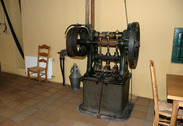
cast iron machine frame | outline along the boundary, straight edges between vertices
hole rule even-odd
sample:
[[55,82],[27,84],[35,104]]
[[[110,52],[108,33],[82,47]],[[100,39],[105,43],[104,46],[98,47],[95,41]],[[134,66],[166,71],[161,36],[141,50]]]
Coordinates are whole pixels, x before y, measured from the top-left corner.
[[[84,25],[80,24],[73,24],[68,27],[66,31],[67,35],[66,41],[66,45],[67,53],[69,57],[83,57],[87,56],[87,68],[86,73],[82,76],[83,86],[83,103],[78,107],[80,112],[96,116],[102,118],[114,119],[121,120],[128,119],[133,108],[133,103],[129,102],[129,81],[131,77],[131,74],[128,69],[128,65],[132,69],[136,69],[138,59],[140,44],[140,26],[138,22],[135,22],[128,24],[127,29],[122,32],[118,31],[112,32],[99,32],[92,29],[89,24]],[[109,53],[111,48],[115,48],[114,54]],[[102,53],[102,50],[105,46],[107,49],[105,54]],[[111,62],[115,65],[111,69]],[[107,64],[104,67],[104,62]]]

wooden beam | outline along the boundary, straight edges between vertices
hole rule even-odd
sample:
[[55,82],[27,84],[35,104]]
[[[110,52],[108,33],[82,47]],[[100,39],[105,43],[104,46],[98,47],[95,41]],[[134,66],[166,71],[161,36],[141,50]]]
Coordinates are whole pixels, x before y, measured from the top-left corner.
[[89,24],[89,0],[85,0],[85,24]]
[[95,29],[95,0],[91,0],[91,28],[94,29]]

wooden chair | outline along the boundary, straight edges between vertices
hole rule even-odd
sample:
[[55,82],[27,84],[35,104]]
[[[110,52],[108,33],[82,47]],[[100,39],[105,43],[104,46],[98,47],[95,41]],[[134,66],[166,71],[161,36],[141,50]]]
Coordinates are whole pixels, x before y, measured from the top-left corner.
[[[165,102],[167,101],[160,101],[158,97],[157,81],[156,80],[155,69],[154,64],[152,60],[150,60],[150,66],[151,76],[152,84],[153,92],[154,104],[155,118],[154,116],[153,126],[158,126],[159,124],[167,126],[171,125],[170,124],[170,120],[164,119],[160,119],[160,116],[165,116],[163,117],[171,118],[172,108],[172,104],[170,103]],[[177,119],[183,119],[183,110],[179,110],[178,114]]]
[[[29,86],[30,84],[30,79],[35,79],[39,81],[39,85],[41,85],[41,80],[45,80],[47,84],[47,76],[48,62],[49,58],[50,46],[48,46],[44,44],[45,45],[39,45],[38,48],[38,53],[37,66],[28,68],[27,69],[29,81]],[[46,67],[40,67],[40,63],[45,63],[46,65]],[[37,76],[31,76],[31,74],[34,74],[37,73]],[[41,76],[44,76],[45,74],[45,78]]]

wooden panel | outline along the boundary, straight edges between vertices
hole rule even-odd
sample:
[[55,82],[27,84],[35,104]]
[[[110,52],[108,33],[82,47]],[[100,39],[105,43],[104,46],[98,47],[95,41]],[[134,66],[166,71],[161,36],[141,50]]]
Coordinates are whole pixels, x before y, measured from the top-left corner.
[[182,100],[183,102],[183,76],[177,75],[175,75],[167,74],[166,80],[167,86],[167,97],[168,99],[177,100]]
[[47,63],[47,60],[43,59],[39,59],[39,62],[43,62]]
[[39,46],[40,49],[49,49],[50,47],[44,44],[44,45]]
[[39,52],[39,56],[42,56],[47,57],[48,55],[48,53],[41,52],[40,54]]

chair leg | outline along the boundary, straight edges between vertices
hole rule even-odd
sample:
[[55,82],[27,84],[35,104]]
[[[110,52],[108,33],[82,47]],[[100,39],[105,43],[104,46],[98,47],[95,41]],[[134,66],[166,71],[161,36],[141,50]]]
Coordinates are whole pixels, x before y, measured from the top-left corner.
[[38,74],[39,86],[41,86],[41,82],[40,71],[38,71],[38,73],[36,74]]
[[45,78],[47,84],[47,71],[45,71]]
[[158,126],[159,124],[159,113],[156,113],[154,118],[153,125],[154,126]]
[[30,86],[30,73],[29,69],[27,70],[28,74],[28,82]]
[[170,125],[173,126],[177,125],[176,124],[177,118],[179,107],[179,101],[175,101],[174,99],[173,104],[172,113],[171,117],[171,121]]

